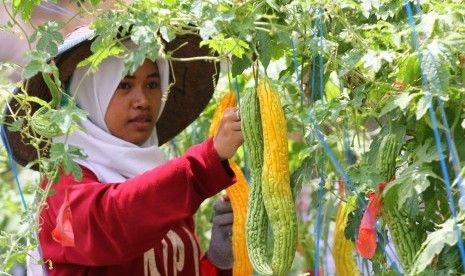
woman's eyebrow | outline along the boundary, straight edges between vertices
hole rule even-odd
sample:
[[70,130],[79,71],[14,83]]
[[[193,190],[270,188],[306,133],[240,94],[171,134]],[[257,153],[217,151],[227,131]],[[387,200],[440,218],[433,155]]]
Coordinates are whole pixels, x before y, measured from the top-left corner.
[[[155,73],[152,73],[146,76],[148,77],[145,78],[158,77],[159,77],[159,73],[157,72],[153,72]],[[132,75],[127,75],[123,78],[126,79],[135,79],[136,77]]]
[[148,78],[155,77],[159,77],[159,73],[157,72],[155,72],[150,74],[146,77]]

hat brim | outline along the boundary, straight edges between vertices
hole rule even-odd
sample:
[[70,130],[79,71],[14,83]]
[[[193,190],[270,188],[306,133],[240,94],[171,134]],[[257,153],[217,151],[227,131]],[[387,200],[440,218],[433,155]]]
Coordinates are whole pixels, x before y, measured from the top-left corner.
[[[203,60],[195,60],[193,61],[172,61],[172,70],[174,77],[170,72],[170,81],[173,82],[173,76],[175,81],[170,89],[168,98],[164,110],[157,123],[159,146],[172,139],[194,121],[204,109],[212,97],[219,73],[219,63]],[[59,49],[59,53],[55,58],[55,62],[60,72],[61,81],[67,80],[73,73],[78,63],[91,55],[92,34],[87,33],[77,38],[74,38]],[[171,55],[175,58],[188,58],[210,55],[208,47],[199,47],[201,37],[194,35],[183,35],[177,37],[166,45],[166,51],[177,50]],[[38,158],[37,149],[30,144],[30,140],[19,132],[12,132],[4,128],[11,147],[15,161],[23,166]],[[27,87],[28,95],[38,97],[48,102],[51,100],[51,94],[40,73],[28,80]],[[4,113],[6,123],[11,123],[15,120],[11,114],[24,115],[27,111],[12,97]],[[42,144],[40,156],[48,156],[49,144]],[[31,114],[37,110],[40,106],[32,102],[31,107]],[[22,93],[22,89],[15,89],[14,94]]]

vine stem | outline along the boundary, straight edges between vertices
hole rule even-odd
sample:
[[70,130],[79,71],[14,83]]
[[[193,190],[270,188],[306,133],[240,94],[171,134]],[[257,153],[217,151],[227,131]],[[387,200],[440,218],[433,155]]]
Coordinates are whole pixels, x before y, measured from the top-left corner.
[[194,61],[205,60],[216,61],[220,61],[221,59],[220,57],[206,56],[197,56],[199,57],[183,58],[176,58],[170,57],[169,59],[173,61],[187,62]]
[[[10,259],[10,257],[12,254],[17,245],[18,245],[19,241],[22,237],[18,237],[20,238],[15,239],[10,246],[10,251],[9,249],[7,253],[6,253],[3,265],[4,268],[6,266],[6,262]],[[8,273],[7,275],[9,275]]]
[[10,12],[6,5],[6,4],[5,0],[2,1],[5,11],[8,15],[8,16],[13,22],[16,25],[20,28],[23,34],[27,41],[29,50],[32,50],[32,46],[30,40],[26,31],[16,19]]
[[348,31],[353,34],[355,39],[360,43],[363,48],[367,49],[369,48],[369,44],[368,46],[363,39],[358,33],[354,31],[351,25],[347,22],[347,18],[342,14],[341,15],[341,10],[339,7],[337,10],[336,8],[337,14],[341,20],[341,22]]

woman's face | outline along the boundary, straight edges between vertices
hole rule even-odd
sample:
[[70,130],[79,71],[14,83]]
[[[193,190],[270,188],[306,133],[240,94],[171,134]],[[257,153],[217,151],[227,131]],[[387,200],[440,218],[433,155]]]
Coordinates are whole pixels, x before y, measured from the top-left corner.
[[125,76],[120,82],[111,99],[106,112],[104,120],[111,134],[119,138],[137,145],[143,144],[150,136],[155,126],[160,108],[161,100],[160,79],[158,69],[155,63],[147,59],[133,75]]

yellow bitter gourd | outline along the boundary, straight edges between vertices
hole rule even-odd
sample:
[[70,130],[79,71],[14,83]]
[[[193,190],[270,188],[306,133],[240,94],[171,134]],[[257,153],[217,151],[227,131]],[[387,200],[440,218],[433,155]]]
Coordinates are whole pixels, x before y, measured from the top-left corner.
[[271,275],[273,272],[267,254],[268,219],[263,201],[261,184],[263,161],[263,143],[260,110],[257,92],[254,88],[244,95],[241,104],[241,127],[244,137],[244,145],[249,158],[249,165],[251,180],[247,212],[246,229],[247,247],[251,263],[257,273],[264,275]]
[[290,183],[287,136],[287,127],[283,109],[277,92],[272,90],[267,80],[262,80],[258,86],[258,93],[260,109],[264,147],[264,158],[262,174],[262,194],[269,221],[272,228],[274,241],[273,245],[272,268],[274,275],[286,275],[290,268],[294,259],[297,241],[297,219]]
[[335,224],[334,238],[333,247],[333,251],[332,251],[335,263],[336,275],[343,275],[354,276],[360,274],[355,261],[353,255],[354,246],[352,241],[348,240],[345,236],[344,232],[347,225],[348,220],[347,216],[349,212],[348,203],[341,201],[337,212]]
[[233,211],[233,220],[234,218],[232,229],[232,248],[234,260],[233,269],[233,275],[243,276],[252,275],[253,271],[252,266],[249,260],[248,252],[247,252],[245,227],[246,223],[246,212],[249,190],[247,181],[241,169],[237,163],[232,160],[229,160],[230,167],[234,172],[236,176],[237,182],[233,185],[227,188],[226,191],[230,199]]
[[[246,244],[245,230],[247,206],[249,187],[240,167],[230,158],[229,163],[236,176],[237,182],[225,190],[230,199],[233,211],[232,248],[234,261],[232,270],[234,275],[252,275],[253,270],[249,260]],[[224,95],[215,111],[209,131],[209,137],[213,137],[217,132],[224,112],[227,108],[236,106],[236,98],[234,92],[230,91]]]

